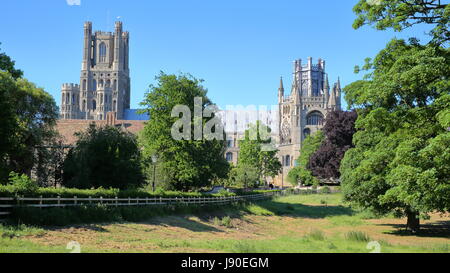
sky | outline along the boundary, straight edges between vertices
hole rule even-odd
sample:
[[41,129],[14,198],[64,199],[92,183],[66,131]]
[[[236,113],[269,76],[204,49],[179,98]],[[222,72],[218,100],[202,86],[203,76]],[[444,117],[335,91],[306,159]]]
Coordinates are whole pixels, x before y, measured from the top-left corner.
[[293,61],[301,58],[305,64],[308,57],[312,57],[315,64],[320,57],[326,61],[326,69],[332,85],[340,76],[342,87],[362,78],[363,74],[354,74],[354,65],[363,65],[365,57],[373,57],[393,38],[407,38],[413,36],[426,40],[425,27],[417,27],[401,33],[390,31],[377,31],[370,27],[354,30],[351,25],[356,17],[351,10],[358,0],[323,0],[319,1],[301,0],[279,0],[275,1],[231,0],[224,1],[204,0],[131,0],[3,0],[0,33],[0,49],[16,61],[16,67],[23,70],[25,77],[53,95],[58,105],[60,104],[60,88],[63,83],[79,83],[82,55],[83,25],[86,20],[93,22],[93,30],[114,31],[114,21],[122,20],[124,29],[130,33],[131,108],[138,108],[150,84],[156,84],[155,77],[162,71],[169,74],[188,73],[203,80],[211,100],[223,109],[228,105],[262,105],[269,106],[277,104],[277,92],[280,77],[283,76],[286,93],[290,92],[292,77]]

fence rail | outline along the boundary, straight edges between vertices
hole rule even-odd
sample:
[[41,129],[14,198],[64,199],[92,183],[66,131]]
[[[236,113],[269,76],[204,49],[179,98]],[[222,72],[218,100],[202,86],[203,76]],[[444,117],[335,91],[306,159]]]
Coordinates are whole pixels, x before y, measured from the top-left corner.
[[237,202],[250,201],[254,201],[272,198],[278,196],[282,196],[290,194],[294,194],[317,193],[317,191],[295,189],[297,190],[286,191],[270,192],[258,194],[222,197],[175,197],[169,198],[165,197],[145,198],[102,198],[104,197],[94,198],[90,197],[86,198],[79,198],[76,196],[69,198],[56,197],[48,198],[39,197],[35,198],[26,197],[6,198],[0,197],[0,216],[3,216],[11,214],[10,210],[16,207],[54,208],[59,207],[70,207],[96,205],[102,205],[115,207],[124,206],[151,206],[186,205],[190,205],[194,204],[199,205],[206,205],[210,204],[223,205]]

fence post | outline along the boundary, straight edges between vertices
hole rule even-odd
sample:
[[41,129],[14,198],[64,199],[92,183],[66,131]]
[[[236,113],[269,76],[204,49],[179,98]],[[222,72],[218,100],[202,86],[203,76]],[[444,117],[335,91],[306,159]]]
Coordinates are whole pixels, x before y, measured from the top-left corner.
[[42,205],[43,203],[42,198],[43,198],[41,194],[39,202],[40,206],[41,210],[42,209]]
[[103,197],[101,195],[100,200],[100,204],[103,204]]
[[131,197],[128,197],[128,203],[130,206],[131,202]]
[[78,203],[77,196],[74,196],[74,204],[77,205]]
[[57,197],[57,201],[58,207],[59,207],[61,203],[60,199],[62,198],[58,195]]
[[137,197],[136,200],[136,204],[139,205],[139,197]]
[[89,203],[91,206],[92,202],[92,198],[93,197],[89,196]]
[[159,199],[160,200],[160,204],[164,203],[163,202],[161,195]]
[[118,198],[116,195],[115,200],[116,207],[118,207]]
[[148,206],[148,197],[146,197],[146,203]]

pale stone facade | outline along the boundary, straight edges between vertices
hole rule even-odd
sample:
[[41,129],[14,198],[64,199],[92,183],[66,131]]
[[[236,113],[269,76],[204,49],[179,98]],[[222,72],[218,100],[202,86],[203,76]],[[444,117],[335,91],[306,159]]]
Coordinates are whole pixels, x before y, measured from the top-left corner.
[[105,120],[108,112],[115,112],[116,119],[123,119],[125,111],[130,108],[130,87],[129,64],[129,33],[122,31],[122,22],[115,22],[115,33],[98,31],[94,33],[92,31],[92,22],[85,22],[84,29],[83,56],[80,80],[80,84],[62,84],[62,96],[60,118],[67,119]]

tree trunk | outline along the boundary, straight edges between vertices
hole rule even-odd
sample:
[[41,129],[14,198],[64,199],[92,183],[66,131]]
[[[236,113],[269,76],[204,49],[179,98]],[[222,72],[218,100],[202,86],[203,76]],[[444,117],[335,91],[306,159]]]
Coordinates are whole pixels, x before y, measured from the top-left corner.
[[419,213],[412,211],[407,210],[406,215],[407,213],[407,230],[409,230],[414,233],[418,232],[420,228],[420,224]]

